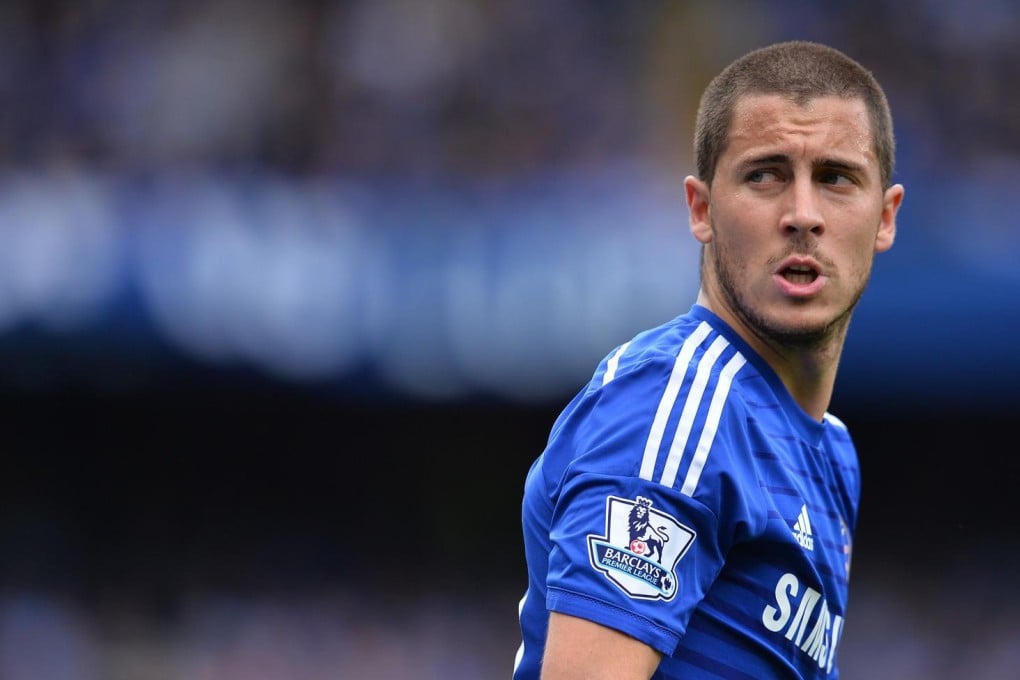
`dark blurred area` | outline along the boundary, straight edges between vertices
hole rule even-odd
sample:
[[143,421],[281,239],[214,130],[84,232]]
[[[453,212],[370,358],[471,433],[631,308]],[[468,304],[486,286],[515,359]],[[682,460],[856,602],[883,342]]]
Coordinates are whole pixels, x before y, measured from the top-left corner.
[[690,140],[699,93],[718,69],[747,50],[787,37],[827,41],[872,68],[890,95],[899,146],[896,180],[907,186],[896,248],[881,257],[855,320],[832,409],[855,433],[865,477],[850,610],[840,653],[844,679],[1003,679],[1020,672],[1020,463],[1010,436],[1020,401],[1020,362],[1013,347],[1020,327],[1020,226],[1013,203],[1020,172],[1020,9],[1007,2],[710,3],[456,0],[40,2],[14,0],[0,4],[0,396],[8,434],[0,477],[0,679],[508,678],[517,646],[516,606],[526,583],[517,521],[524,476],[558,412],[607,351],[636,332],[687,310],[696,292],[697,249],[688,234],[681,179],[692,171]]

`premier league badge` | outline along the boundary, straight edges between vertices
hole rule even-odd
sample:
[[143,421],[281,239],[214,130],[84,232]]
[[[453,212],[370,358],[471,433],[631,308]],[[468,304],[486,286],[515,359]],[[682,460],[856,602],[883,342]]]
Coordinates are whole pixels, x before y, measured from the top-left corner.
[[589,556],[591,565],[633,598],[671,600],[677,592],[675,567],[695,539],[695,532],[669,515],[652,508],[652,500],[639,496],[633,501],[611,496],[606,501],[606,534],[602,536],[592,534],[588,536]]

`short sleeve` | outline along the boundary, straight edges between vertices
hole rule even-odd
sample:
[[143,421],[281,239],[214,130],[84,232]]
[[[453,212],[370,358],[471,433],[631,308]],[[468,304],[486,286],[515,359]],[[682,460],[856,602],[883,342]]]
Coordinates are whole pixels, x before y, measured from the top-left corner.
[[642,480],[585,473],[573,477],[565,484],[554,512],[554,520],[550,536],[553,546],[549,562],[547,608],[582,617],[631,635],[667,655],[673,652],[693,612],[722,567],[723,560],[716,537],[718,526],[716,518],[706,507],[672,489]]

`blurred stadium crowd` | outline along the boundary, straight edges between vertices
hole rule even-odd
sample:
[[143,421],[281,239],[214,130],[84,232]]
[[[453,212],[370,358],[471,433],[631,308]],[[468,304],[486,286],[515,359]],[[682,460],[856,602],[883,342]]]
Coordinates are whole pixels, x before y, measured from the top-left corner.
[[195,170],[250,172],[255,169],[304,175],[325,173],[370,178],[500,175],[531,171],[551,163],[602,162],[641,141],[647,111],[641,111],[640,83],[630,80],[647,47],[633,37],[660,9],[594,8],[578,3],[525,4],[452,0],[364,2],[156,1],[145,2],[5,2],[3,57],[9,67],[3,89],[6,102],[2,134],[9,160],[129,172]]
[[497,0],[253,1],[150,0],[142,4],[113,0],[11,0],[2,9],[4,77],[0,89],[5,104],[0,125],[5,165],[133,173],[262,171],[384,179],[407,176],[429,184],[445,177],[476,180],[546,172],[556,168],[599,168],[628,157],[656,158],[685,166],[696,98],[709,77],[734,54],[777,37],[803,36],[843,45],[875,70],[891,94],[910,168],[947,159],[969,170],[986,157],[1015,155],[1020,147],[1020,104],[1012,87],[1018,61],[1015,8],[1009,2],[949,3],[915,0],[890,3],[874,0],[834,7],[796,0],[769,3],[656,3],[502,2]]
[[[1016,13],[1007,2],[964,5],[919,1],[828,6],[790,0],[770,4],[510,2],[452,0],[357,2],[93,2],[6,2],[0,10],[0,57],[7,66],[0,84],[0,328],[93,331],[99,352],[123,336],[140,345],[165,344],[200,361],[247,364],[289,380],[348,380],[346,387],[453,400],[482,392],[534,402],[576,385],[594,358],[635,329],[675,314],[694,294],[696,251],[687,237],[680,180],[690,169],[690,135],[698,94],[711,74],[738,52],[778,37],[808,37],[833,42],[873,65],[892,98],[908,195],[895,271],[863,324],[866,338],[909,306],[922,323],[938,314],[922,300],[979,305],[974,328],[990,330],[989,360],[1007,355],[1009,340],[984,316],[1020,292],[1014,254],[1020,243],[1008,196],[1020,175],[1020,104],[1012,83],[1017,69]],[[923,347],[879,357],[880,367],[923,381],[925,362],[962,338],[944,327]],[[1006,309],[1008,322],[1020,325],[1015,303]]]
[[[690,137],[698,96],[709,78],[734,56],[775,39],[806,38],[832,43],[873,68],[891,98],[900,146],[898,176],[908,187],[899,247],[875,273],[880,292],[861,309],[861,347],[847,352],[849,386],[893,371],[888,390],[899,397],[950,393],[1016,402],[1015,332],[1020,329],[1020,231],[1013,198],[1020,174],[1020,8],[1007,1],[714,2],[514,2],[510,0],[145,0],[9,0],[0,4],[0,346],[27,365],[0,367],[3,385],[34,389],[74,374],[90,389],[138,385],[165,346],[200,363],[252,366],[286,382],[335,381],[341,392],[454,402],[482,394],[541,404],[573,388],[602,353],[636,329],[683,311],[695,292],[697,252],[686,237],[681,178],[691,171]],[[395,604],[366,620],[373,603],[349,592],[323,603],[201,600],[172,625],[153,623],[124,603],[119,613],[84,611],[52,594],[15,591],[0,582],[0,678],[144,678],[506,677],[513,657],[515,604],[462,607],[438,598],[408,611]],[[855,602],[842,654],[846,678],[1001,678],[1019,667],[1020,611],[1016,597],[947,598],[946,580],[911,591],[895,580],[866,582]],[[932,371],[929,363],[975,333],[983,335],[983,351]],[[924,328],[931,345],[882,338],[889,325],[907,318]],[[962,315],[969,308],[966,327],[940,325],[948,308]],[[51,360],[55,354],[78,357],[80,366]]]

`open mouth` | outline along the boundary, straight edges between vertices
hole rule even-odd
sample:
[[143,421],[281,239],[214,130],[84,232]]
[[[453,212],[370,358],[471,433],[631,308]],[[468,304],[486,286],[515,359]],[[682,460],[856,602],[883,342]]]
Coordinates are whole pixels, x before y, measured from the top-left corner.
[[793,265],[783,269],[780,273],[783,278],[792,283],[797,284],[810,284],[818,278],[818,273],[812,267],[805,265]]

